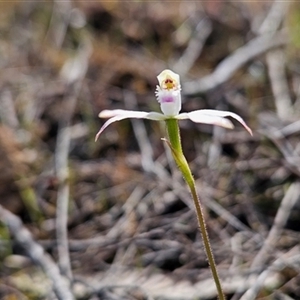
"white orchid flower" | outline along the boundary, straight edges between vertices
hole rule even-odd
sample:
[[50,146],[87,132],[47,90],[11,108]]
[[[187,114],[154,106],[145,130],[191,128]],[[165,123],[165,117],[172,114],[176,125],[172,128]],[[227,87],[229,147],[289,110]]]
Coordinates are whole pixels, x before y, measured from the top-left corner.
[[156,88],[156,96],[161,108],[162,113],[153,112],[133,111],[119,109],[115,110],[104,110],[99,115],[100,118],[108,118],[97,134],[95,139],[97,140],[101,133],[111,124],[117,121],[129,118],[146,119],[161,121],[165,119],[169,140],[163,139],[170,148],[174,159],[186,182],[190,189],[196,211],[199,228],[201,232],[206,253],[218,293],[219,299],[224,300],[225,298],[218,274],[206,227],[202,206],[199,198],[197,192],[195,181],[186,159],[183,153],[180,138],[180,132],[177,120],[188,119],[194,122],[221,126],[227,128],[234,128],[233,123],[225,117],[230,117],[236,120],[242,124],[248,132],[252,135],[251,130],[240,116],[232,112],[207,109],[193,111],[188,113],[180,113],[181,107],[181,93],[180,79],[179,75],[169,70],[165,70],[157,76],[159,84]]
[[252,135],[252,131],[251,130],[240,116],[232,112],[209,109],[196,110],[188,113],[179,113],[181,109],[181,92],[180,79],[179,75],[170,70],[164,70],[157,76],[159,85],[157,85],[155,93],[161,109],[162,113],[124,110],[120,109],[112,110],[103,110],[99,115],[100,118],[108,118],[97,134],[95,139],[96,141],[103,131],[111,124],[117,121],[130,118],[147,119],[158,121],[173,119],[181,120],[185,119],[189,119],[194,122],[197,123],[216,125],[231,129],[235,127],[232,122],[225,117],[230,117],[236,120],[243,125],[248,132]]

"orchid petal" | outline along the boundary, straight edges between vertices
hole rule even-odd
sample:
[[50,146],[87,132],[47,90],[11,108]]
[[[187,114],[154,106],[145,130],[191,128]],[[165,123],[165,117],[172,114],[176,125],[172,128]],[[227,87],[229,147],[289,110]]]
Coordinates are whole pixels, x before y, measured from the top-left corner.
[[99,118],[110,118],[121,115],[139,115],[139,114],[144,112],[140,111],[133,111],[120,109],[117,109],[113,110],[104,110],[99,113]]
[[[184,118],[188,118],[194,122],[198,123],[202,123],[216,125],[221,126],[227,128],[232,128],[234,127],[231,121],[227,119],[224,118],[226,117],[230,117],[236,120],[243,125],[246,130],[252,135],[252,131],[240,116],[234,113],[228,111],[212,110],[208,109],[204,109],[202,110],[198,110],[188,113],[186,113],[187,117],[182,117]],[[178,117],[180,118],[180,114]]]
[[163,114],[155,112],[132,111],[126,110],[116,109],[118,110],[106,110],[102,111],[99,115],[100,118],[110,118],[103,125],[100,129],[96,135],[95,140],[96,142],[100,135],[109,125],[113,123],[121,120],[131,118],[144,119],[157,120],[155,121],[165,120],[166,118]]
[[201,111],[192,111],[194,112],[178,114],[177,119],[189,119],[194,122],[197,123],[201,123],[205,124],[216,125],[227,128],[231,129],[235,128],[234,127],[233,123],[229,120],[225,118],[221,117],[203,114],[202,115]]
[[181,97],[180,90],[164,90],[157,86],[156,93],[157,99],[160,104],[161,111],[162,111],[164,115],[169,116],[169,117],[178,115],[178,114],[181,109]]

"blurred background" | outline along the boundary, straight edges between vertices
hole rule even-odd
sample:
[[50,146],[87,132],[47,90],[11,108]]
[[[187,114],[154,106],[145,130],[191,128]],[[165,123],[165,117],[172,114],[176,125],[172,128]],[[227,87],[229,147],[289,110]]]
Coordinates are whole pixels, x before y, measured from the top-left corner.
[[60,271],[75,299],[216,299],[216,290],[211,277],[197,224],[193,203],[186,186],[161,138],[166,136],[164,123],[128,119],[110,126],[95,144],[94,137],[103,122],[97,114],[104,109],[160,110],[154,95],[158,73],[167,68],[179,73],[181,80],[184,111],[206,108],[232,111],[242,116],[254,133],[253,138],[238,124],[231,130],[184,121],[180,123],[184,151],[192,169],[203,206],[219,273],[228,299],[300,299],[300,203],[300,146],[299,141],[300,117],[300,6],[296,1],[224,1],[9,1],[0,3],[0,255],[0,299],[57,299],[58,294],[53,292],[53,278],[43,266],[44,259],[34,255],[31,245],[42,245],[45,254]]

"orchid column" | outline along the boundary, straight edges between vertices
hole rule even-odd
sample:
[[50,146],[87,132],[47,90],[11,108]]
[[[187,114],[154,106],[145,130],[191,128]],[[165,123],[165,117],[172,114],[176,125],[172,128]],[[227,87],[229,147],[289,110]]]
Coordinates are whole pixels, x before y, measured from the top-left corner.
[[202,209],[197,193],[194,179],[188,164],[182,150],[178,120],[189,119],[194,122],[221,126],[232,129],[234,127],[232,122],[225,117],[230,117],[236,120],[242,124],[248,132],[252,135],[252,131],[246,124],[240,116],[232,112],[206,109],[193,111],[188,113],[180,113],[181,107],[181,88],[179,75],[169,70],[165,70],[157,76],[159,84],[156,89],[156,96],[161,108],[162,113],[137,111],[131,111],[119,109],[115,110],[104,110],[99,115],[100,118],[108,118],[97,134],[95,139],[96,141],[104,129],[114,122],[129,118],[148,119],[158,121],[165,121],[169,138],[169,140],[163,139],[169,146],[175,161],[190,189],[196,210],[197,218],[209,263],[218,293],[219,299],[223,300],[225,298],[217,271],[212,250],[210,245],[209,238]]

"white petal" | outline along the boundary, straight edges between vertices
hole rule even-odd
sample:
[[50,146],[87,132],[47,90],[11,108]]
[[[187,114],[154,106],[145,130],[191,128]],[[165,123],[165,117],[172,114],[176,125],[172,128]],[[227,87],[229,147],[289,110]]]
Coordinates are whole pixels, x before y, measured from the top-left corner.
[[102,132],[111,124],[117,121],[130,118],[147,119],[161,121],[159,120],[164,120],[167,118],[163,114],[154,112],[133,111],[126,110],[117,109],[119,110],[106,110],[102,111],[99,115],[100,118],[110,118],[103,125],[98,132],[95,138],[95,142],[96,141]]
[[181,120],[186,119],[190,119],[189,115],[187,114],[189,113],[182,113],[178,114],[176,117],[175,115],[175,119]]
[[242,124],[248,132],[252,135],[252,130],[251,130],[240,116],[234,113],[227,111],[214,110],[206,109],[202,109],[204,110],[199,110],[188,113],[187,114],[189,119],[195,122],[200,123],[210,124],[217,125],[227,128],[232,128],[234,127],[231,121],[225,118],[226,117],[231,117],[233,118]]
[[206,115],[198,112],[201,112],[199,111],[193,111],[195,112],[187,113],[187,117],[192,121],[198,123],[208,124],[212,125],[216,125],[231,129],[235,127],[234,126],[233,123],[229,120],[225,118],[216,116]]
[[98,116],[100,117],[98,118],[109,118],[119,115],[125,114],[129,111],[127,110],[117,109],[115,110],[104,110],[100,112]]
[[215,125],[217,125],[232,129],[234,126],[230,120],[220,117],[213,116],[202,114],[200,110],[199,111],[195,111],[188,113],[182,113],[176,116],[175,118],[179,120],[188,119],[189,119],[194,122],[199,123]]

